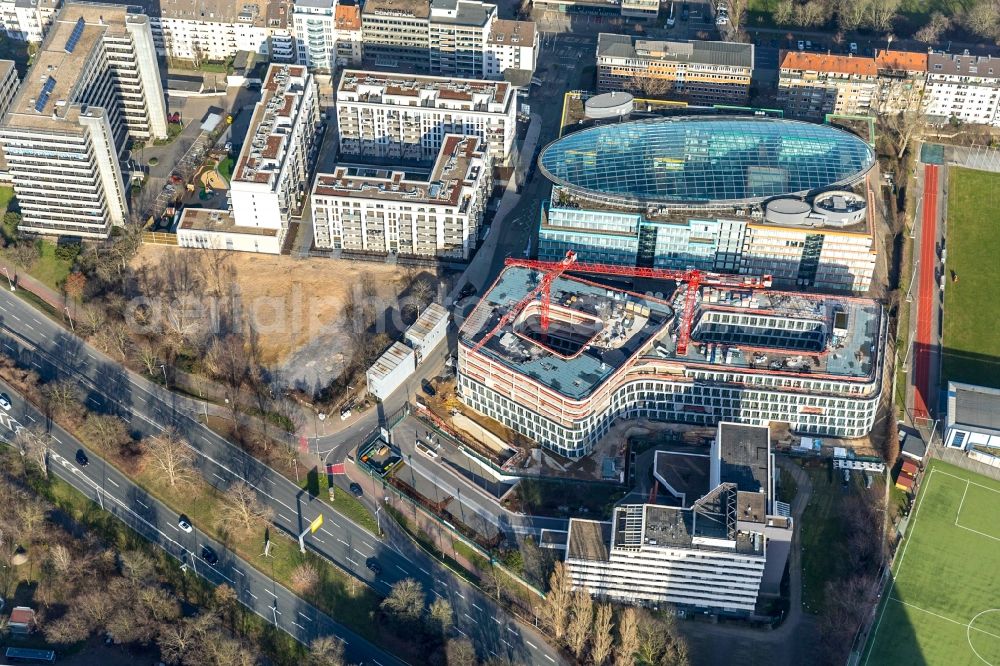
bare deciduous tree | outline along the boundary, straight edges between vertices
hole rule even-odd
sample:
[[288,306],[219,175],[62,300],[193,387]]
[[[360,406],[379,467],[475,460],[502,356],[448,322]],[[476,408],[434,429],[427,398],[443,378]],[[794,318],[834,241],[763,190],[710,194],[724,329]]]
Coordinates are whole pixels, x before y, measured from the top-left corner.
[[226,494],[222,513],[220,527],[228,528],[234,525],[244,531],[248,533],[267,524],[271,520],[272,510],[261,502],[253,488],[243,481],[237,481],[230,486]]
[[582,658],[591,635],[593,629],[594,603],[588,590],[584,588],[576,588],[572,594],[572,610],[566,634],[567,645],[578,661]]
[[148,449],[150,459],[155,468],[163,474],[163,479],[172,487],[188,482],[194,477],[194,454],[189,446],[175,431],[167,430],[157,436],[147,439]]
[[65,378],[46,383],[42,388],[42,395],[48,412],[55,417],[73,417],[78,416],[81,408],[80,394],[75,384]]
[[926,44],[931,45],[935,44],[940,40],[941,36],[951,28],[951,19],[938,11],[932,13],[928,20],[914,35],[915,39]]
[[410,578],[399,581],[393,585],[389,595],[381,602],[382,609],[391,613],[402,620],[414,621],[420,618],[423,610],[424,596],[423,589],[420,583]]
[[299,594],[303,594],[310,590],[314,589],[319,583],[319,575],[315,567],[310,562],[303,562],[294,569],[291,574],[291,587]]
[[447,666],[475,666],[477,662],[476,652],[470,640],[464,638],[448,640],[446,644],[446,652]]
[[338,638],[331,636],[325,636],[313,640],[309,646],[308,666],[345,666],[345,662],[343,642]]
[[565,566],[562,562],[557,562],[548,582],[550,588],[541,605],[540,614],[555,639],[561,643],[566,632],[572,600],[571,585]]
[[172,666],[188,663],[189,656],[196,652],[201,645],[202,639],[202,633],[197,623],[190,620],[172,623],[164,627],[157,638],[157,644],[160,649],[160,655],[164,662]]
[[615,666],[635,666],[635,656],[639,649],[638,618],[638,614],[635,608],[626,608],[621,616],[618,628],[618,643],[615,653]]
[[87,443],[100,451],[110,453],[117,453],[119,449],[130,437],[123,421],[118,417],[108,414],[90,414],[83,425],[83,436]]
[[446,637],[453,625],[454,621],[453,611],[451,603],[445,598],[439,597],[431,604],[429,611],[430,618],[435,626],[434,628]]
[[34,468],[47,478],[48,474],[47,462],[49,434],[37,428],[22,427],[16,432],[14,443],[22,457],[25,475],[29,468]]
[[595,666],[602,666],[611,655],[614,643],[612,632],[613,626],[613,613],[610,604],[601,604],[597,609],[594,625],[591,649],[591,660]]

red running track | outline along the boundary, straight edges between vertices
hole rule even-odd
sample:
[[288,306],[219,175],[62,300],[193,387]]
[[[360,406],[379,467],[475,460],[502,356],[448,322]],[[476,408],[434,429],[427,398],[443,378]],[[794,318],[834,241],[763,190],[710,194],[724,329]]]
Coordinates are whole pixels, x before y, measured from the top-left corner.
[[927,418],[929,414],[928,406],[932,401],[935,392],[930,384],[930,360],[932,325],[934,318],[936,279],[936,254],[939,166],[928,164],[925,168],[921,234],[916,336],[914,338],[915,390],[913,407],[915,416]]

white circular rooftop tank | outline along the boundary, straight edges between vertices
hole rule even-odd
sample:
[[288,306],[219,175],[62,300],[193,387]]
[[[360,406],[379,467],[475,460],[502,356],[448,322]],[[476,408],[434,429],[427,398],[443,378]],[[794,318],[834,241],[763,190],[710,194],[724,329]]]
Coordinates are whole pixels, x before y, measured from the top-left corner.
[[784,197],[771,200],[765,205],[765,218],[767,222],[780,225],[802,226],[807,224],[807,218],[812,209],[810,205],[805,201],[795,198]]
[[867,205],[866,198],[854,192],[844,191],[829,191],[816,196],[813,201],[813,211],[824,217],[824,224],[831,226],[850,226],[864,221],[866,217]]
[[615,91],[590,97],[585,103],[585,117],[591,119],[601,119],[616,118],[630,114],[634,107],[634,96],[626,92]]

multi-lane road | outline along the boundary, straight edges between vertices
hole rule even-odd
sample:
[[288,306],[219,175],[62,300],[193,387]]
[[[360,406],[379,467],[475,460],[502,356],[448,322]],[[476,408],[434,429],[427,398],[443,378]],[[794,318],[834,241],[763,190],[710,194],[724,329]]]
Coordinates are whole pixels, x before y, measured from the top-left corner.
[[[87,449],[87,465],[80,465],[75,454],[83,445],[56,424],[50,424],[48,442],[48,468],[50,473],[64,480],[118,518],[135,531],[180,561],[187,571],[203,577],[214,585],[226,583],[234,589],[245,606],[305,644],[320,636],[336,636],[345,642],[345,653],[351,661],[391,666],[403,666],[404,662],[385,652],[321,612],[269,577],[229,551],[222,545],[195,527],[189,534],[179,527],[179,515],[136,485],[116,469]],[[0,388],[12,398],[12,410],[0,413],[0,439],[14,443],[16,433],[27,424],[45,424],[45,416],[0,380]],[[206,545],[218,555],[218,562],[211,564],[201,557]]]
[[[305,541],[309,547],[385,595],[396,581],[409,577],[420,581],[431,600],[435,595],[449,598],[455,611],[456,628],[471,638],[483,656],[503,655],[518,663],[560,663],[559,653],[548,646],[533,628],[517,622],[486,595],[452,575],[450,571],[405,538],[393,537],[390,544],[375,537],[238,447],[201,424],[197,418],[201,403],[175,394],[124,369],[42,315],[6,289],[0,295],[0,347],[4,353],[17,359],[20,366],[37,371],[44,379],[67,378],[79,386],[88,410],[121,416],[137,434],[154,435],[172,427],[188,441],[195,452],[198,469],[207,481],[223,488],[238,480],[247,481],[274,511],[274,524],[289,534],[298,534],[321,513],[325,515],[325,527]],[[382,576],[376,577],[365,567],[367,558],[376,558],[382,566]]]

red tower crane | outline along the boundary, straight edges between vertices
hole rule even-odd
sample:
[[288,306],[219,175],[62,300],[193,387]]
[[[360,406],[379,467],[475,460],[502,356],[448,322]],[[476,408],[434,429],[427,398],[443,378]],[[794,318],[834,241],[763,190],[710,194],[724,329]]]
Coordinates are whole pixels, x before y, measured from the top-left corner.
[[520,311],[541,294],[541,325],[543,330],[548,330],[549,316],[550,288],[553,280],[566,272],[575,272],[649,279],[669,280],[686,284],[684,311],[678,332],[676,349],[679,356],[687,353],[697,295],[702,286],[738,289],[766,289],[772,285],[772,276],[738,276],[706,272],[695,269],[675,270],[577,262],[575,253],[570,251],[564,259],[557,262],[507,258],[504,265],[529,268],[541,272],[543,276],[538,286],[530,292],[501,318],[500,322],[475,345],[472,351],[477,351],[497,332],[514,318]]

